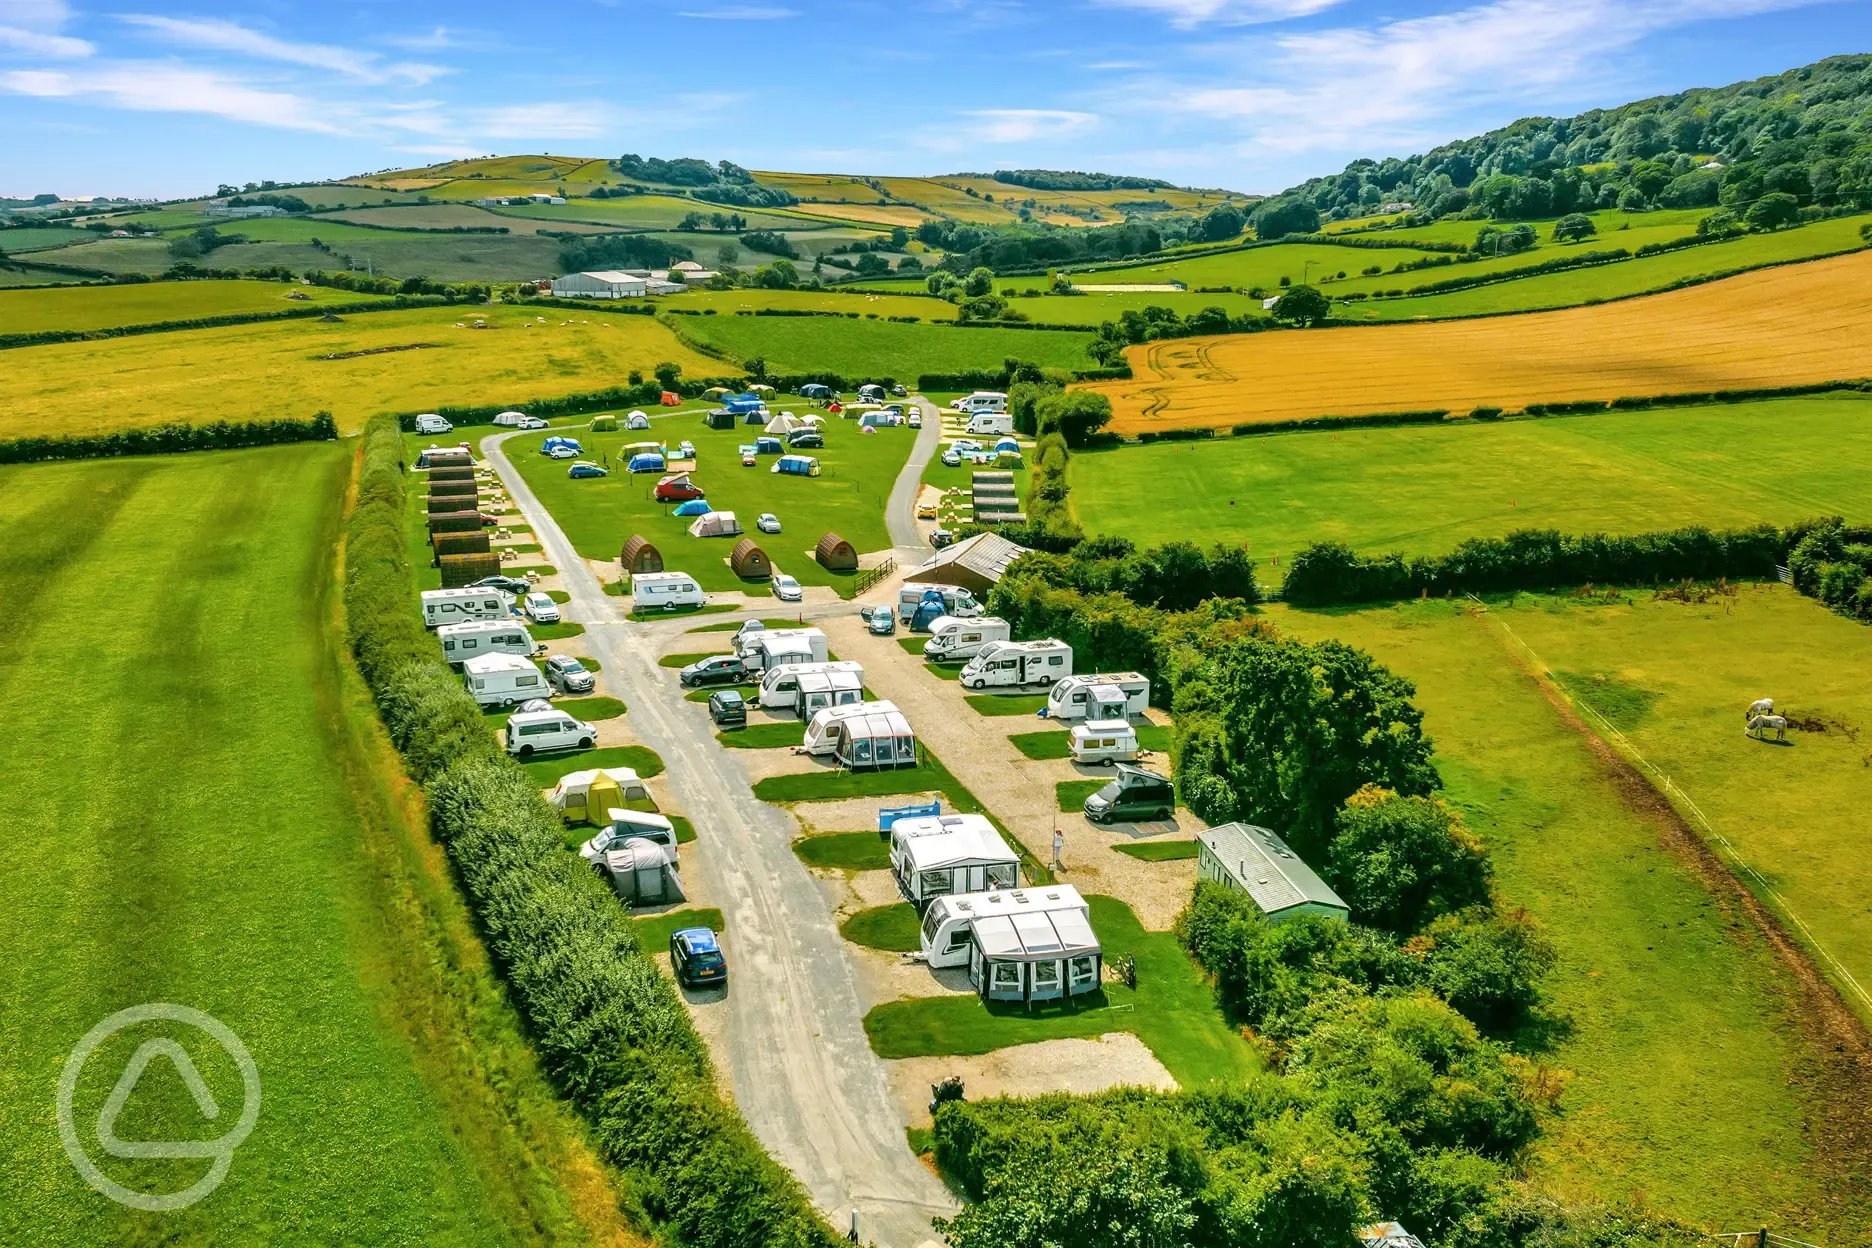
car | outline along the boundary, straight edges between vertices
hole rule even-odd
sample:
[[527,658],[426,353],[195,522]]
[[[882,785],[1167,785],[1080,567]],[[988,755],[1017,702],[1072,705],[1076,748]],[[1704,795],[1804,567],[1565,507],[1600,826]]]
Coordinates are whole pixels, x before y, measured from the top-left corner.
[[518,596],[533,592],[531,583],[521,578],[499,575],[492,575],[471,583],[470,588],[496,588]]
[[961,463],[961,454],[952,448],[944,451],[941,456],[941,463],[947,467],[959,467]]
[[728,967],[716,933],[708,927],[690,927],[673,933],[669,942],[672,972],[680,985],[687,987],[726,987]]
[[579,453],[578,449],[572,446],[562,444],[551,447],[545,453],[554,460],[575,459]]
[[672,479],[660,481],[654,491],[655,501],[681,503],[704,497],[704,490],[684,475]]
[[551,624],[560,622],[561,616],[558,604],[546,594],[538,591],[526,594],[522,603],[524,612],[529,619],[541,624]]
[[887,606],[871,611],[867,618],[868,631],[874,636],[890,636],[894,634],[896,626],[896,617],[894,612]]
[[938,515],[938,505],[933,502],[919,503],[916,509],[916,518],[920,520],[935,520]]
[[588,461],[576,461],[568,469],[568,477],[572,479],[579,479],[600,478],[608,476],[608,470],[602,466]]
[[789,446],[795,449],[824,449],[824,437],[818,432],[808,429],[802,429],[790,434],[787,439]]
[[1168,778],[1143,768],[1119,763],[1116,778],[1085,799],[1083,809],[1088,820],[1094,823],[1165,821],[1174,818],[1175,806],[1174,787]]
[[914,429],[920,429],[922,426],[922,415],[920,409],[911,411],[908,417],[908,427]]
[[983,450],[983,443],[967,438],[957,438],[950,442],[949,449],[961,454]]
[[697,457],[697,450],[692,442],[685,440],[680,442],[674,458],[690,461],[694,461]]
[[523,430],[535,430],[547,428],[549,424],[546,420],[532,416],[524,416],[514,427]]
[[739,691],[729,689],[716,691],[709,696],[708,707],[712,722],[718,726],[745,726],[747,722],[747,702]]
[[561,692],[569,694],[589,693],[595,688],[595,678],[592,672],[585,668],[577,657],[566,655],[553,655],[546,661],[545,672],[549,685]]
[[907,389],[901,384],[893,384],[890,389],[891,394],[896,397],[907,397]]
[[789,574],[777,572],[773,575],[771,582],[772,593],[778,599],[784,602],[801,602],[803,597],[803,590],[799,582]]
[[738,655],[710,655],[680,669],[679,680],[684,687],[696,687],[704,685],[741,683],[746,674],[744,662]]
[[740,449],[742,466],[752,467],[758,464],[755,448],[743,445]]
[[953,531],[943,528],[937,528],[931,532],[930,541],[933,548],[941,549],[955,542],[955,535]]
[[757,519],[756,526],[762,533],[777,534],[782,531],[781,523],[777,516],[772,513],[761,513]]

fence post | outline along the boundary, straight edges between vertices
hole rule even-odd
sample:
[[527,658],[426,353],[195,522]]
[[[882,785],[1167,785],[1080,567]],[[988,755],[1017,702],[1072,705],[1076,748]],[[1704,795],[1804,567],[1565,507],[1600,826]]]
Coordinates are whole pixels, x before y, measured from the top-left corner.
[[1757,1248],[1768,1248],[1769,1240],[1769,1233],[1767,1228],[1764,1226],[1759,1229],[1757,1236]]

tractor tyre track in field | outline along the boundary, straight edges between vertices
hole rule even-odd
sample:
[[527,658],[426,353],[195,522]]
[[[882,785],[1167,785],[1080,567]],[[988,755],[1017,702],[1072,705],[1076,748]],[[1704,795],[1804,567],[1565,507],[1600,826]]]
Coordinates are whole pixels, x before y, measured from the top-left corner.
[[[1872,1034],[1775,914],[1750,890],[1650,780],[1583,720],[1557,688],[1528,665],[1527,659],[1478,613],[1471,613],[1478,625],[1493,636],[1566,727],[1582,739],[1627,806],[1656,828],[1660,845],[1698,878],[1721,911],[1742,918],[1769,947],[1792,980],[1785,983],[1791,1013],[1799,1022],[1802,1035],[1796,1058],[1801,1072],[1796,1081],[1806,1085],[1803,1108],[1816,1161],[1830,1181],[1822,1187],[1830,1220],[1838,1230],[1859,1229],[1872,1202],[1872,1177],[1864,1162],[1872,1153]],[[1739,941],[1747,939],[1738,922],[1729,927]]]

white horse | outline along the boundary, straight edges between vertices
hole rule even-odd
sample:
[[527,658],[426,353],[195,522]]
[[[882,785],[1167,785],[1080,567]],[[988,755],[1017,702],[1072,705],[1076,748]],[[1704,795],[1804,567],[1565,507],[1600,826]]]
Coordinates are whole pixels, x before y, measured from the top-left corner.
[[1786,716],[1769,714],[1752,716],[1744,733],[1759,739],[1765,739],[1765,732],[1771,730],[1775,733],[1775,740],[1784,740],[1787,721]]
[[1774,700],[1770,697],[1765,697],[1757,700],[1750,705],[1745,713],[1745,720],[1750,720],[1761,715],[1770,715],[1774,713]]

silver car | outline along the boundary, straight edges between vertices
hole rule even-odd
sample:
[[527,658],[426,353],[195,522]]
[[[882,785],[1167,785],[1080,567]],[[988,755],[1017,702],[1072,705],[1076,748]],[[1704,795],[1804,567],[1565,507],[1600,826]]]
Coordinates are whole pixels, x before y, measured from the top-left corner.
[[789,574],[775,573],[772,578],[771,585],[774,596],[784,602],[801,602],[803,597],[803,590],[799,582]]

